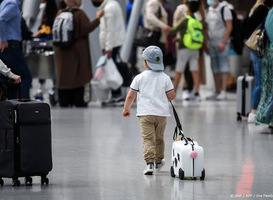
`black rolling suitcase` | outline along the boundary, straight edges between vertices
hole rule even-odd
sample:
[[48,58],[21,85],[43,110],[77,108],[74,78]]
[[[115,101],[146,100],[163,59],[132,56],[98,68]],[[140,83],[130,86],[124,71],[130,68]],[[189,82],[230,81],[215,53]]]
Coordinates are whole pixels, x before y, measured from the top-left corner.
[[0,184],[2,187],[4,183],[3,178],[13,178],[13,186],[20,186],[20,182],[19,177],[25,177],[25,185],[32,185],[32,176],[41,176],[41,185],[50,183],[47,176],[52,169],[52,158],[51,135],[51,127],[50,108],[48,104],[37,101],[27,100],[8,100],[0,102]]

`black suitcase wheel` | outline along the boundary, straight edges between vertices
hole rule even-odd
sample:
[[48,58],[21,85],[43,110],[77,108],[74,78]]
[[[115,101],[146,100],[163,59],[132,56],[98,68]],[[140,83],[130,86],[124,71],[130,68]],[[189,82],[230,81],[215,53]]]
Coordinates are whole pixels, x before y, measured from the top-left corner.
[[180,180],[183,180],[184,178],[184,172],[180,167],[179,172],[179,176]]
[[19,188],[20,184],[20,180],[16,179],[13,179],[13,185],[14,187],[18,186]]
[[41,177],[41,185],[48,185],[49,183],[49,179],[46,177]]
[[28,186],[32,186],[32,178],[30,177],[25,177],[25,185]]
[[174,170],[173,166],[171,166],[170,171],[171,177],[175,178],[173,177],[175,177]]
[[0,181],[0,185],[3,186],[4,185],[4,181],[1,177]]
[[238,122],[243,120],[242,119],[242,118],[240,114],[237,114],[237,120]]
[[205,178],[205,169],[203,169],[200,179],[200,180],[204,180]]

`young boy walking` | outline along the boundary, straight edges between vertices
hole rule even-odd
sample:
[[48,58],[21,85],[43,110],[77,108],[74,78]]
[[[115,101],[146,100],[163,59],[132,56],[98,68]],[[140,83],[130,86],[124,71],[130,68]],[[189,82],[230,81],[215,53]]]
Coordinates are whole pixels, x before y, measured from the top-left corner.
[[156,46],[149,46],[142,52],[143,63],[145,70],[140,74],[135,77],[130,86],[130,90],[127,95],[124,107],[123,114],[124,117],[130,117],[130,109],[133,102],[137,95],[137,115],[139,118],[139,122],[141,129],[143,141],[143,155],[147,165],[144,171],[144,175],[152,175],[154,171],[158,171],[164,166],[164,133],[166,125],[166,117],[170,116],[169,105],[169,100],[173,100],[175,96],[174,88],[170,77],[163,72],[164,68],[163,61],[163,54],[160,48]]

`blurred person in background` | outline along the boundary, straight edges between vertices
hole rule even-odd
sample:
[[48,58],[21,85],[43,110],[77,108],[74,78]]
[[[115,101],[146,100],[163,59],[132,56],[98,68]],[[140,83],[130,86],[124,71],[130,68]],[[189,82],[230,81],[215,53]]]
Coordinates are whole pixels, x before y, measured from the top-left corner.
[[[5,0],[0,2],[0,59],[9,67],[10,67],[12,72],[17,74],[21,77],[22,81],[21,86],[21,98],[25,98],[30,99],[30,90],[32,82],[32,78],[31,73],[27,64],[23,53],[21,47],[22,36],[21,33],[21,25],[22,17],[20,9],[21,4],[21,0]],[[11,98],[18,98],[17,91],[12,91]],[[3,80],[7,81],[7,79],[3,76]]]
[[[272,7],[273,1],[271,0],[257,0],[256,2],[250,11],[249,15],[246,19],[246,25],[245,30],[246,38],[249,38],[255,29],[263,22],[264,22],[267,15],[269,11]],[[261,81],[262,59],[254,55],[256,54],[250,53],[250,55],[253,65],[254,69],[255,83],[252,93],[252,109],[250,114],[249,112],[248,121],[250,123],[254,123],[255,119],[256,112],[260,101],[261,91]]]

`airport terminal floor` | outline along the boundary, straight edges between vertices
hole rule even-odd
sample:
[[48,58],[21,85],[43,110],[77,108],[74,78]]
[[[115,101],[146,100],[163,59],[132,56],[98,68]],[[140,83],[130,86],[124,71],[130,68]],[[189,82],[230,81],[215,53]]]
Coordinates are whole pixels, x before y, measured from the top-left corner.
[[201,91],[202,101],[198,103],[194,102],[183,102],[179,95],[174,103],[180,118],[185,135],[194,138],[204,149],[205,156],[204,163],[206,175],[204,180],[195,180],[189,179],[181,180],[177,177],[173,178],[170,176],[171,156],[174,129],[176,124],[173,116],[168,118],[165,134],[165,157],[166,163],[162,170],[149,176],[142,175],[145,165],[142,154],[142,140],[135,107],[132,108],[132,116],[128,118],[122,118],[122,107],[100,107],[98,103],[93,102],[86,108],[61,108],[57,106],[51,108],[52,125],[53,169],[48,175],[49,185],[41,186],[39,177],[34,177],[32,186],[25,186],[21,178],[21,187],[13,187],[11,179],[4,179],[5,185],[0,188],[0,200],[7,200],[129,200],[150,200],[189,199],[206,199],[210,200],[225,199],[273,199],[273,161],[272,157],[273,147],[273,132],[265,125],[256,126],[245,122],[237,122],[236,107],[236,93],[228,93],[228,101],[222,102],[209,101],[203,100],[208,91]]

